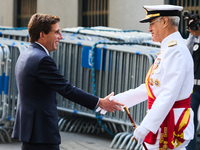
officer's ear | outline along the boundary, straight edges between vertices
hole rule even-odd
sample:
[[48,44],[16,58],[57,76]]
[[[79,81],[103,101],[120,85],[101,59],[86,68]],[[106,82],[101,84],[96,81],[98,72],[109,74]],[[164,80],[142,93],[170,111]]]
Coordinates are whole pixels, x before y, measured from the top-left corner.
[[164,27],[167,27],[169,23],[169,21],[168,17],[163,17],[163,21]]

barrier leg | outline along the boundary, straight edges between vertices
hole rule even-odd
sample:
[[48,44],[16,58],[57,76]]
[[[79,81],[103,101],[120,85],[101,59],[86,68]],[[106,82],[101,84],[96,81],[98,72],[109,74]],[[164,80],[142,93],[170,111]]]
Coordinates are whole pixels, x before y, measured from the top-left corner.
[[120,145],[119,149],[123,149],[123,148],[127,142],[132,136],[132,134],[128,134],[130,135],[127,135],[123,141],[124,142]]
[[117,140],[123,133],[123,132],[116,134],[110,145],[110,148],[113,148],[113,146]]

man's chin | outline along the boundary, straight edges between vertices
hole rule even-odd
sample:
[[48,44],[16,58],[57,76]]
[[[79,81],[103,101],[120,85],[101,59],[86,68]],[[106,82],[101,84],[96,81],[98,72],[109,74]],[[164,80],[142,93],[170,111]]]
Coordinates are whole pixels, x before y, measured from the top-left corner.
[[152,37],[152,41],[156,42],[157,41],[153,38]]
[[159,41],[152,37],[152,41],[156,42],[160,42]]

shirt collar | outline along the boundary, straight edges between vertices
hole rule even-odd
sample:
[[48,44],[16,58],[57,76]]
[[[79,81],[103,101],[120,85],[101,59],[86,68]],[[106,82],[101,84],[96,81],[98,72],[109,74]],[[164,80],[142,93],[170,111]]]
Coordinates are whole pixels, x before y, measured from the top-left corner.
[[43,46],[43,48],[47,54],[48,56],[49,54],[49,53],[47,49],[41,44],[37,42],[34,42],[40,45],[42,48]]

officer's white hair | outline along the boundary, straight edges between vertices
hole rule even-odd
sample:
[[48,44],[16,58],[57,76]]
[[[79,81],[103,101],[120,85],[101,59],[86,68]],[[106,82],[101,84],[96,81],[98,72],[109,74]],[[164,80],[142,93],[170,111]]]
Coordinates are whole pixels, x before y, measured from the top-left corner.
[[178,27],[179,25],[180,17],[176,16],[167,16],[169,20],[169,23],[170,21],[171,25],[176,26]]

